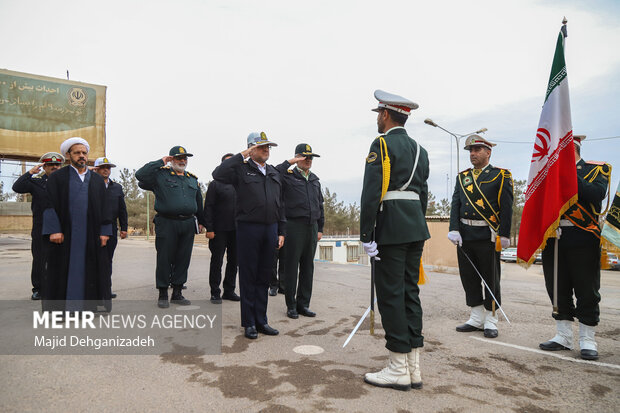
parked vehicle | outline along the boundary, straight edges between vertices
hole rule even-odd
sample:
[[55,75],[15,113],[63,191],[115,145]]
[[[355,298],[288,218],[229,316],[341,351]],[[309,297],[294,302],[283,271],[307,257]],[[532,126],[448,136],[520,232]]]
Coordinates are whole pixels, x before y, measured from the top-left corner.
[[516,262],[517,258],[517,248],[511,247],[512,248],[507,248],[502,251],[500,255],[500,260],[506,262]]
[[608,260],[608,264],[609,264],[611,270],[620,270],[620,261],[617,255],[613,253],[607,253]]

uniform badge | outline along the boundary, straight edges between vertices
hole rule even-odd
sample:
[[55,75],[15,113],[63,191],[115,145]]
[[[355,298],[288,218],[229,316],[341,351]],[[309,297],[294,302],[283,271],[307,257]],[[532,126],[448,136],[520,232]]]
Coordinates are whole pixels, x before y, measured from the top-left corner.
[[179,152],[181,153],[185,153],[185,149],[183,147],[179,147]]
[[465,176],[463,180],[463,184],[464,186],[468,186],[472,184],[473,181],[472,180],[471,176],[467,175],[468,176]]
[[480,199],[475,202],[476,204],[477,205],[482,208],[484,209],[484,203],[482,199]]
[[306,150],[307,152],[311,152],[311,149],[309,145],[306,145]]
[[367,163],[373,163],[377,158],[377,154],[374,152],[370,152],[366,159]]
[[260,135],[261,141],[266,141],[267,139],[267,137],[265,133],[263,132],[261,132]]

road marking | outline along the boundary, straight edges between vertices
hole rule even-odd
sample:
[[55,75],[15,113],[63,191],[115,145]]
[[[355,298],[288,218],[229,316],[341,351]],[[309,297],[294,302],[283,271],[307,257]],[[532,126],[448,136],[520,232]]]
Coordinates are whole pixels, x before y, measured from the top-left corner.
[[567,361],[594,365],[603,367],[607,367],[616,369],[620,369],[620,365],[580,359],[564,356],[557,354],[553,352],[530,348],[518,345],[503,342],[499,341],[486,339],[477,337],[469,337],[471,338],[480,341],[504,346],[526,351],[542,354],[546,356],[550,356],[558,358]]
[[318,346],[310,345],[301,345],[294,348],[293,351],[299,354],[306,355],[315,355],[320,354],[324,352],[324,349]]

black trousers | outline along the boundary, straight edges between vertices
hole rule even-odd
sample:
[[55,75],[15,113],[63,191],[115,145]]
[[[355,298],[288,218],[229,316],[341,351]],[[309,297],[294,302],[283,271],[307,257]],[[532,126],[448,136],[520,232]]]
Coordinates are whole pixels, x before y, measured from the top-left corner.
[[285,298],[287,309],[299,309],[309,307],[312,292],[314,265],[314,256],[316,251],[317,243],[318,226],[316,222],[312,224],[301,223],[294,220],[287,220],[287,234],[285,242]]
[[191,258],[194,240],[195,230],[195,222],[193,218],[182,220],[177,220],[165,218],[161,216],[156,216],[154,220],[156,236],[155,244],[157,252],[156,283],[157,288],[166,288],[171,284],[175,286],[181,286],[186,283],[188,270]]
[[[497,299],[497,303],[501,305],[501,295],[500,280],[501,276],[500,263],[500,253],[495,251],[495,244],[488,240],[480,241],[463,241],[462,249],[469,257]],[[467,306],[474,307],[484,304],[485,309],[491,311],[493,299],[482,282],[478,274],[464,255],[460,252],[457,253],[461,281],[465,292]]]
[[45,257],[44,252],[43,237],[40,230],[38,231],[32,231],[31,236],[31,250],[33,259],[32,263],[31,274],[32,292],[40,291],[42,277],[45,266]]
[[237,221],[237,250],[243,252],[238,256],[240,293],[241,299],[241,322],[243,327],[247,327],[267,324],[267,310],[269,279],[272,270],[275,250],[278,241],[277,228],[277,223],[269,224],[252,223]]
[[424,240],[410,243],[378,246],[380,261],[375,261],[375,282],[378,306],[381,316],[382,325],[385,331],[386,348],[391,351],[401,353],[408,353],[414,348],[423,347],[422,324],[422,309],[419,297],[419,288],[418,284],[420,263],[424,244]]
[[[596,326],[599,321],[600,310],[599,303],[601,298],[599,293],[600,285],[600,245],[598,241],[593,242],[589,241],[583,243],[578,246],[568,244],[560,238],[558,249],[558,314],[551,314],[555,320],[568,320],[573,321],[575,316],[581,323],[591,326]],[[546,248],[542,251],[544,279],[547,291],[550,298],[553,303],[553,285],[554,247],[556,239],[548,239]],[[576,306],[573,299],[573,293],[576,299]]]
[[269,284],[270,288],[278,288],[285,291],[285,285],[284,281],[285,275],[284,260],[285,254],[285,250],[287,241],[285,241],[284,246],[280,249],[276,248],[274,256],[274,260],[272,272]]
[[109,259],[110,271],[110,276],[111,278],[112,272],[113,258],[115,250],[117,246],[118,242],[117,232],[116,229],[113,229],[113,234],[108,240],[106,247]]
[[220,285],[222,278],[222,268],[224,255],[226,252],[227,260],[223,285],[224,294],[230,294],[234,293],[236,284],[237,264],[237,253],[236,230],[230,231],[221,231],[215,232],[214,238],[209,241],[208,246],[211,253],[209,276],[209,280],[211,295],[219,297],[221,292]]

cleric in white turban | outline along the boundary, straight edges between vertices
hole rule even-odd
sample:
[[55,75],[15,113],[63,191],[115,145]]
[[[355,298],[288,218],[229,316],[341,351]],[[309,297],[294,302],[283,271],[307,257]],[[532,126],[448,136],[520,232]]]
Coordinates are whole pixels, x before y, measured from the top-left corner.
[[42,287],[43,310],[77,311],[84,310],[95,310],[100,302],[110,311],[111,288],[109,260],[105,246],[112,232],[110,211],[106,204],[106,187],[102,177],[88,169],[89,143],[80,137],[73,137],[61,143],[60,152],[66,155],[69,165],[56,171],[48,178],[47,189],[50,205],[43,213],[43,233],[48,251],[46,272]]
[[60,152],[61,154],[66,155],[69,150],[73,145],[77,144],[81,144],[85,146],[86,148],[87,154],[90,150],[90,147],[88,142],[82,138],[80,137],[71,137],[63,142],[60,146]]

